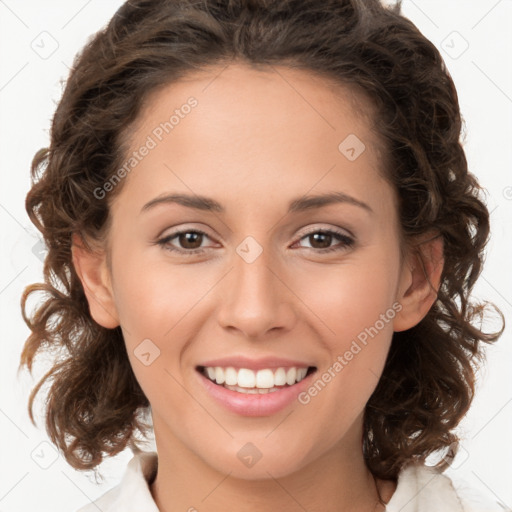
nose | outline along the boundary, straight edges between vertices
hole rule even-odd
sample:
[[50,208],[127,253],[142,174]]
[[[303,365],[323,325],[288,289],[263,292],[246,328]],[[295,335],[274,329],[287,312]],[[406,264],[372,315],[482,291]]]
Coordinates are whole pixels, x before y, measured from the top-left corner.
[[218,321],[223,328],[241,333],[246,337],[253,340],[265,338],[267,332],[285,332],[293,328],[297,317],[293,302],[294,295],[288,286],[286,272],[278,265],[270,252],[264,250],[252,261],[235,253],[233,259],[233,267],[223,281],[223,285],[220,291],[221,305],[218,311]]

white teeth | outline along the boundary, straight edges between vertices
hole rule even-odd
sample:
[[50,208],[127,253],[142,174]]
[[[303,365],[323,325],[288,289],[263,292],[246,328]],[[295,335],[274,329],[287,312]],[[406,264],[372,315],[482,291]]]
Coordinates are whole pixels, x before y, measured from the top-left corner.
[[291,367],[286,369],[282,367],[275,369],[263,369],[255,371],[245,368],[236,369],[233,367],[206,367],[203,372],[210,380],[229,389],[238,390],[242,388],[243,392],[254,393],[261,393],[272,392],[278,390],[277,386],[290,386],[304,379],[308,371],[308,367]]
[[[241,387],[254,388],[256,383],[256,377],[254,371],[249,369],[241,368],[238,372],[238,385]],[[218,385],[219,383],[218,379],[217,381]]]
[[274,376],[273,372],[269,369],[264,369],[258,371],[256,375],[256,387],[260,388],[264,388],[268,389],[274,387]]
[[232,367],[228,367],[225,371],[225,384],[228,385],[237,385],[237,378],[238,380],[237,371]]
[[286,383],[286,373],[284,369],[285,368],[278,368],[275,373],[274,376],[274,384],[277,386],[284,386]]
[[293,367],[289,369],[286,374],[286,381],[288,385],[292,385],[296,382],[297,372],[296,368],[294,367]]
[[209,367],[208,367],[206,369],[208,377],[210,380],[215,381],[216,373],[215,368]]
[[215,379],[218,384],[223,384],[225,380],[224,372],[222,368],[218,367],[216,367],[215,370]]
[[238,386],[224,385],[225,388],[242,393],[249,394],[264,394],[271,393],[277,391],[281,388],[276,387],[273,387],[269,389],[260,388],[243,388]]

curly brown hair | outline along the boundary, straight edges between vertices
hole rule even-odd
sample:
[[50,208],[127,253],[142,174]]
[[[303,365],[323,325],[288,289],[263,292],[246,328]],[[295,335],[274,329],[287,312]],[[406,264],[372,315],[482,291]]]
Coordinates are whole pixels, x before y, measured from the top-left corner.
[[[109,229],[109,204],[122,188],[121,182],[102,200],[94,192],[110,179],[125,159],[126,141],[149,94],[195,70],[239,60],[254,67],[283,65],[311,72],[358,91],[372,101],[374,126],[385,149],[386,177],[398,193],[402,240],[410,243],[418,236],[435,230],[444,241],[444,266],[436,301],[422,321],[409,330],[394,333],[383,374],[365,409],[362,450],[368,467],[377,478],[396,478],[402,466],[413,459],[421,460],[459,440],[452,431],[466,413],[474,395],[476,371],[484,356],[482,344],[496,341],[503,331],[487,334],[472,324],[483,318],[488,303],[473,304],[469,296],[482,267],[489,230],[489,212],[479,195],[482,189],[469,171],[460,138],[462,123],[455,86],[436,47],[400,11],[400,2],[389,8],[374,0],[129,0],[115,14],[107,26],[96,34],[76,57],[52,123],[50,146],[37,152],[32,163],[32,186],[26,198],[26,211],[43,236],[48,249],[44,267],[44,282],[26,287],[21,302],[24,320],[32,331],[24,346],[20,364],[31,370],[36,354],[44,350],[56,355],[53,365],[31,392],[28,409],[31,420],[35,396],[46,381],[51,382],[46,401],[46,430],[74,469],[93,469],[107,456],[113,456],[129,446],[137,447],[136,435],[149,432],[142,416],[150,406],[132,371],[120,328],[105,329],[91,318],[84,290],[72,264],[71,243],[74,232],[86,240],[104,240]],[[27,297],[37,291],[46,295],[29,317],[26,312]]]

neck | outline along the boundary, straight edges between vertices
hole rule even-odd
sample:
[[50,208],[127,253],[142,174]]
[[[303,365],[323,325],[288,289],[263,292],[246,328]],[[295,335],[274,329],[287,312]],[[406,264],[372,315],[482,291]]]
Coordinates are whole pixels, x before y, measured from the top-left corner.
[[[155,423],[155,437],[158,449],[158,473],[150,488],[158,509],[162,512],[174,512],[206,510],[210,512],[233,510],[240,512],[264,512],[274,509],[286,511],[319,510],[326,512],[373,512],[386,510],[379,497],[387,504],[396,487],[394,482],[375,479],[365,464],[360,443],[341,443],[293,473],[277,478],[273,477],[271,471],[267,472],[268,478],[250,480],[234,477],[228,467],[225,473],[217,471],[188,449],[168,432],[160,437]],[[361,439],[359,431],[354,438]],[[349,450],[346,446],[355,447]]]

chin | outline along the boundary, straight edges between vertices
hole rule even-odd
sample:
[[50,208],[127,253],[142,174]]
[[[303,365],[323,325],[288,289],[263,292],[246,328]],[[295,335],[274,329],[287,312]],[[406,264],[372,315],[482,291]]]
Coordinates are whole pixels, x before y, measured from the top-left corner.
[[220,449],[220,453],[214,454],[207,458],[203,456],[203,461],[221,474],[230,474],[230,477],[245,480],[265,480],[271,478],[283,478],[301,469],[309,462],[305,457],[305,447],[286,444],[283,438],[271,440],[264,438],[268,433],[258,438],[254,437],[254,441],[250,441],[250,436],[244,436],[243,440],[233,439],[229,446],[225,443]]

